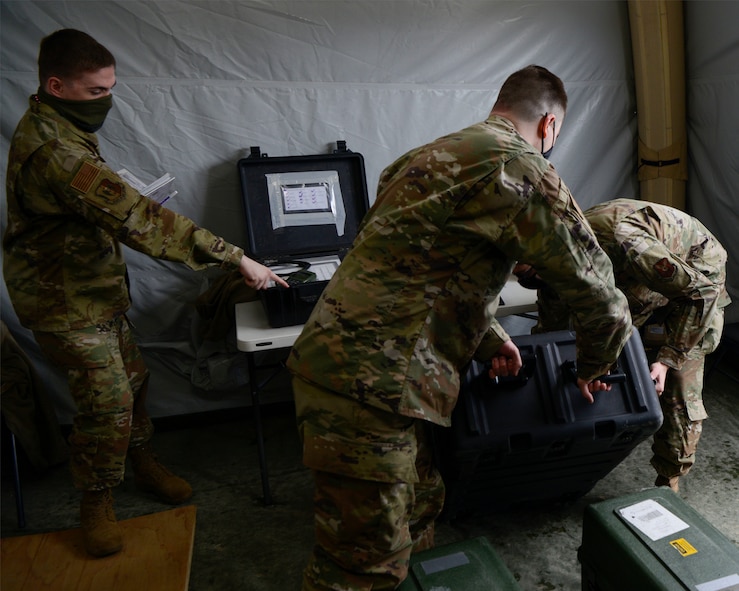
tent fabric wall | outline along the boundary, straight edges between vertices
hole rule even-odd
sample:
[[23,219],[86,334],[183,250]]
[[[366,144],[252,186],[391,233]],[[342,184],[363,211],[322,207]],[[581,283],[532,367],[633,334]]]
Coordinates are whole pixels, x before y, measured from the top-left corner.
[[739,18],[739,2],[711,1],[692,1],[685,4],[686,42],[688,160],[689,164],[687,210],[707,226],[718,238],[728,251],[727,284],[732,303],[727,309],[725,322],[739,323],[739,199],[739,116],[736,109],[739,104],[739,34],[735,28]]
[[[636,119],[627,4],[621,1],[581,2],[470,0],[353,0],[221,1],[108,1],[0,2],[0,60],[2,91],[0,118],[3,187],[9,140],[37,85],[36,62],[39,39],[58,28],[76,27],[92,34],[112,51],[118,60],[114,107],[99,135],[103,154],[112,167],[128,169],[151,179],[166,171],[174,175],[179,194],[167,205],[236,244],[246,245],[246,230],[235,165],[254,146],[273,156],[326,153],[339,138],[365,157],[371,199],[381,170],[407,149],[486,117],[502,82],[511,72],[530,63],[543,64],[563,78],[570,97],[568,115],[552,159],[583,208],[613,197],[639,195],[635,169]],[[126,250],[135,304],[130,314],[153,375],[149,409],[155,417],[248,405],[244,388],[195,387],[191,368],[197,364],[200,347],[194,301],[214,277]],[[42,362],[29,332],[19,326],[2,283],[2,318],[40,367],[54,393],[60,420],[69,423],[73,410],[61,376]]]

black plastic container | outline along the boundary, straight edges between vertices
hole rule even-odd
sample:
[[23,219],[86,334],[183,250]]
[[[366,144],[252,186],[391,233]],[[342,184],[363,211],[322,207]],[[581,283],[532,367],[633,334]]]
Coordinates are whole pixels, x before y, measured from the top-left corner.
[[501,379],[497,383],[488,377],[488,366],[473,361],[464,379],[450,428],[436,428],[433,433],[437,460],[447,488],[444,516],[449,519],[464,513],[493,512],[516,506],[549,501],[572,501],[585,494],[624,459],[637,445],[655,433],[662,423],[662,413],[639,335],[635,330],[618,360],[618,368],[611,372],[612,391],[595,393],[595,402],[589,405],[575,384],[575,334],[569,330],[512,338],[521,351],[525,366],[517,378]]

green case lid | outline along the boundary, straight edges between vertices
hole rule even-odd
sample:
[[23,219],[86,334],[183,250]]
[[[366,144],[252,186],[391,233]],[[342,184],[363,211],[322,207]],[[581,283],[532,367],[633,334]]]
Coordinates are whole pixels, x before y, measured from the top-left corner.
[[443,589],[447,591],[521,591],[512,574],[497,555],[488,540],[482,536],[472,539],[442,546],[421,552],[412,556],[408,577],[400,587],[398,591],[430,591],[434,589]]

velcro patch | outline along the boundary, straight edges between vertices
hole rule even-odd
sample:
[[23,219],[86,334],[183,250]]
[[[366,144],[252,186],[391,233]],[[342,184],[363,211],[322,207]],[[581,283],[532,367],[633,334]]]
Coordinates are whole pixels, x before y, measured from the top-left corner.
[[101,170],[101,168],[89,162],[85,161],[82,165],[70,184],[71,187],[83,193],[87,193],[89,191],[98,175]]
[[123,183],[116,182],[108,178],[103,178],[102,180],[95,190],[95,194],[110,204],[114,204],[121,200],[124,197],[125,191]]
[[672,263],[665,257],[655,263],[654,266],[655,271],[663,278],[668,279],[672,278],[675,274],[676,270],[676,265]]

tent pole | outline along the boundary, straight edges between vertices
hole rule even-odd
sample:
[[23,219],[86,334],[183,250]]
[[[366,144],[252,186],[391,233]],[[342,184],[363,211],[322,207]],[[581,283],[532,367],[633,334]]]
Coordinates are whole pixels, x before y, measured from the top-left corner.
[[629,0],[628,5],[634,66],[638,129],[638,176],[640,183],[640,197],[645,200],[661,203],[685,210],[686,204],[687,156],[685,62],[682,0]]

